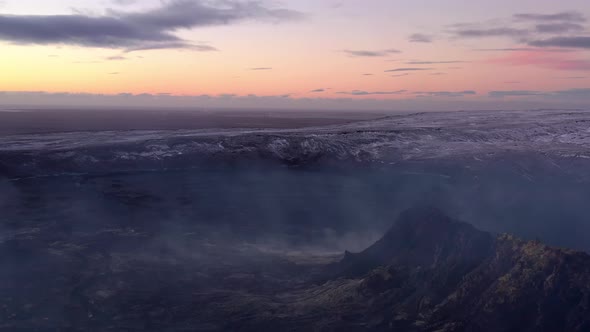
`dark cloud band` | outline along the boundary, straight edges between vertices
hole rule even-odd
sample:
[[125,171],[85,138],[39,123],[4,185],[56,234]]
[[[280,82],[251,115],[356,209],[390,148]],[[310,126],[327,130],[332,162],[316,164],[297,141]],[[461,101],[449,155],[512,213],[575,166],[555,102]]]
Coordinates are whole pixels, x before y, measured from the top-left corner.
[[196,45],[173,34],[178,30],[205,26],[226,25],[249,19],[261,19],[275,21],[290,20],[302,17],[302,13],[282,8],[267,7],[258,1],[241,2],[229,0],[216,5],[209,1],[201,0],[181,0],[168,2],[163,6],[149,11],[132,13],[109,10],[105,16],[92,16],[80,14],[68,15],[0,15],[0,40],[21,44],[58,44],[121,49],[132,51],[139,50],[173,48],[188,48],[200,51],[215,51],[213,47],[206,45]]
[[571,37],[567,37],[555,37],[541,40],[537,40],[529,42],[529,45],[539,47],[554,47],[575,48],[590,49],[590,37],[586,36]]
[[401,53],[401,51],[396,49],[388,49],[386,50],[379,50],[375,51],[371,50],[344,50],[342,51],[350,56],[355,57],[384,57],[393,54]]

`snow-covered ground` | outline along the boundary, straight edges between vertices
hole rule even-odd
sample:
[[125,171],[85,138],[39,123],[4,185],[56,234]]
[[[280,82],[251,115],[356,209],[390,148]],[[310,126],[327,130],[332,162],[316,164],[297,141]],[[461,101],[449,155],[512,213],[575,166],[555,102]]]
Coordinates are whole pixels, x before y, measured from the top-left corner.
[[390,163],[398,161],[467,156],[476,160],[500,153],[513,152],[536,152],[558,157],[590,158],[590,111],[571,111],[538,110],[534,111],[485,111],[437,112],[394,115],[375,120],[358,122],[349,124],[286,130],[261,129],[229,130],[178,130],[75,132],[10,136],[0,137],[0,164],[12,163],[8,159],[19,155],[27,157],[21,162],[30,166],[50,160],[54,164],[61,161],[82,167],[86,164],[153,161],[164,162],[171,160],[213,156],[238,158],[243,155],[291,161],[324,158],[343,160]]

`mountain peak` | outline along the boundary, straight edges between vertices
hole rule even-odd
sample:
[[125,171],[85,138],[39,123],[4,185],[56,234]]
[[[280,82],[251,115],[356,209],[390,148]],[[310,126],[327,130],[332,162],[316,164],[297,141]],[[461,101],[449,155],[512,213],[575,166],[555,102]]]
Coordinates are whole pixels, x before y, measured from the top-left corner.
[[[360,311],[371,314],[363,319],[377,321],[375,330],[432,331],[536,331],[542,332],[563,331],[590,331],[590,256],[585,253],[545,246],[539,241],[526,241],[511,235],[494,236],[448,216],[440,210],[432,207],[419,207],[404,211],[385,236],[364,251],[355,254],[347,252],[346,257],[330,271],[334,278],[354,288],[348,296],[359,296],[366,301],[367,307]],[[322,287],[327,290],[334,285],[327,282]],[[340,313],[342,306],[338,306],[336,312]]]
[[414,207],[401,213],[389,231],[377,242],[358,254],[347,253],[340,264],[347,275],[356,276],[367,272],[374,267],[385,265],[392,265],[418,267],[430,267],[445,262],[454,261],[461,265],[472,265],[487,257],[494,247],[494,239],[491,234],[477,230],[469,224],[452,219],[439,209],[432,207]]

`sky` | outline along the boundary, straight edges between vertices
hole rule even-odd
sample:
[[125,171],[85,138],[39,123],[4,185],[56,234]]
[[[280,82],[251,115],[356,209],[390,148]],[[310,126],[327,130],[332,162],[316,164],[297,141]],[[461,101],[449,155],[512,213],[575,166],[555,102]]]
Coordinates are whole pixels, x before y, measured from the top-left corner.
[[587,0],[487,0],[306,0],[284,1],[194,0],[0,0],[0,104],[6,105],[207,107],[294,109],[431,110],[525,108],[590,108],[590,7]]

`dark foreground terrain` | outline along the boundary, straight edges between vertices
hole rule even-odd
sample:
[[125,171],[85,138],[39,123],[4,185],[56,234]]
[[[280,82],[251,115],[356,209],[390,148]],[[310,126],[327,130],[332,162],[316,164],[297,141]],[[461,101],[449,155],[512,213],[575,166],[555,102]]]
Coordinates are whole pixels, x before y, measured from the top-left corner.
[[349,124],[346,117],[297,124],[291,121],[251,115],[247,123],[237,116],[216,115],[208,125],[196,120],[200,115],[174,113],[169,122],[158,112],[143,118],[91,113],[81,116],[78,129],[63,127],[53,113],[39,123],[29,123],[27,114],[9,113],[17,131],[3,135],[0,122],[0,331],[475,331],[590,331],[590,275],[588,205],[590,194],[590,112],[583,111],[409,113]]
[[590,256],[583,253],[549,247],[535,241],[523,241],[509,235],[496,236],[450,218],[436,209],[426,207],[405,210],[382,239],[358,254],[347,253],[340,261],[329,262],[330,257],[303,257],[299,255],[271,252],[252,247],[223,247],[200,240],[198,234],[185,234],[184,240],[169,241],[150,233],[138,233],[131,229],[106,231],[78,236],[65,242],[64,234],[39,235],[39,230],[10,236],[0,244],[0,257],[5,267],[0,273],[0,331],[446,331],[590,331]]

